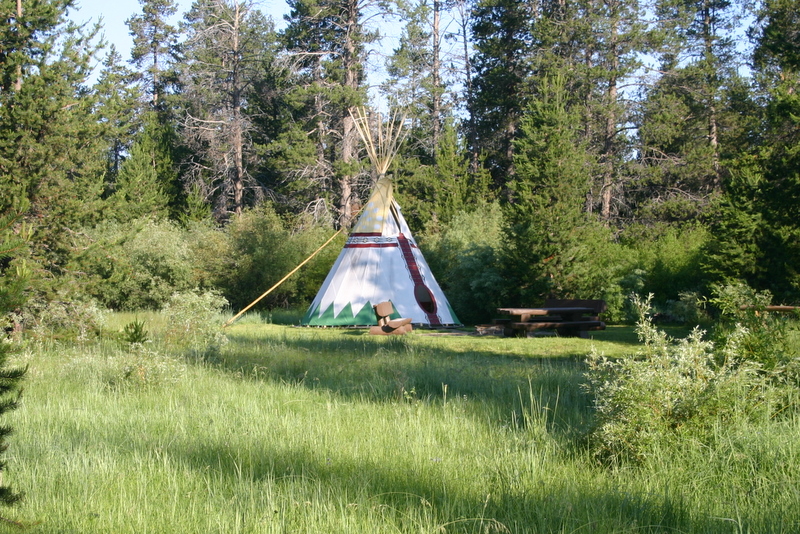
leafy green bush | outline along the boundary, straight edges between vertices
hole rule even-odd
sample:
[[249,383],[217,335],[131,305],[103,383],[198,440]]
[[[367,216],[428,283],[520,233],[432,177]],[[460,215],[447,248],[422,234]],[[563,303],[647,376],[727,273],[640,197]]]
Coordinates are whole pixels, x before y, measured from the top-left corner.
[[772,303],[772,294],[768,291],[757,291],[742,282],[712,285],[712,296],[708,302],[718,311],[720,318],[714,331],[715,337],[721,339],[729,335],[732,331],[745,330],[742,342],[741,357],[758,363],[771,370],[794,361],[798,356],[797,347],[790,342],[789,326],[797,326],[797,315],[777,312],[766,312],[765,308]]
[[[198,267],[205,286],[219,289],[235,309],[240,309],[248,305],[293,270],[330,236],[331,232],[313,225],[306,225],[300,220],[284,220],[266,203],[257,208],[247,211],[233,220],[224,231],[196,230],[197,236],[192,240],[198,261]],[[259,303],[256,309],[269,309],[302,303],[315,295],[330,267],[341,249],[342,240],[331,244],[305,266],[301,273],[297,273],[284,282]]]
[[632,323],[636,321],[635,312],[630,304],[629,294],[640,294],[644,288],[646,272],[641,269],[634,268],[603,289],[602,296],[607,306],[607,311],[603,314],[603,318],[606,322],[613,323]]
[[503,303],[505,281],[501,273],[500,260],[504,244],[503,217],[500,207],[497,203],[485,205],[470,211],[461,211],[440,233],[421,236],[420,243],[427,262],[460,320],[467,324],[474,324],[488,321],[496,314],[495,309]]
[[25,330],[39,336],[72,339],[83,341],[96,336],[100,334],[105,323],[107,311],[93,299],[79,295],[69,294],[63,290],[53,295],[48,295],[42,292],[31,292],[30,297],[27,302],[16,311],[14,315],[16,322],[22,325]]
[[189,289],[196,286],[195,258],[188,244],[186,231],[168,221],[140,220],[125,224],[111,222],[105,223],[92,230],[85,230],[84,250],[76,256],[71,266],[74,271],[84,273],[82,280],[84,292],[108,308],[118,310],[160,309],[172,293]]
[[680,292],[690,292],[702,290],[706,283],[703,278],[702,262],[704,255],[704,249],[710,238],[709,230],[700,224],[683,226],[633,227],[627,230],[621,240],[635,255],[635,268],[644,273],[644,286],[640,289],[630,288],[641,294],[653,293],[656,306],[662,305],[668,301],[680,301]]
[[180,351],[185,351],[194,356],[206,357],[215,355],[227,342],[227,338],[222,331],[223,322],[220,313],[228,304],[227,300],[215,291],[187,291],[173,294],[162,311],[168,323],[165,334],[165,341],[168,347]]
[[634,299],[639,314],[638,333],[643,344],[642,351],[613,361],[595,352],[588,357],[587,388],[594,396],[596,420],[589,437],[593,452],[600,458],[613,462],[643,460],[657,444],[686,439],[707,443],[713,439],[715,425],[735,425],[739,421],[769,418],[787,409],[787,402],[797,403],[796,385],[776,382],[760,363],[743,357],[743,348],[749,333],[742,325],[732,329],[719,345],[703,339],[703,331],[695,329],[687,339],[673,340],[654,326],[649,316],[651,297],[646,300]]

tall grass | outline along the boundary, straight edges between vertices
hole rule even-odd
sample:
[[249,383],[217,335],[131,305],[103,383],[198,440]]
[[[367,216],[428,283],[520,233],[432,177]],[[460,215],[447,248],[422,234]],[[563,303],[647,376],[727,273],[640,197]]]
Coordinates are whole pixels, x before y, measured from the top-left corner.
[[30,365],[23,405],[9,422],[15,427],[6,481],[27,494],[24,503],[5,514],[32,526],[30,531],[45,533],[307,533],[676,532],[795,532],[799,531],[800,423],[794,416],[745,428],[718,428],[718,447],[712,450],[692,443],[666,444],[638,467],[612,469],[596,464],[581,440],[593,413],[583,389],[583,357],[593,345],[613,356],[630,350],[631,332],[620,329],[599,333],[594,340],[549,338],[513,339],[437,336],[421,331],[399,338],[370,337],[357,330],[312,330],[245,321],[226,330],[230,343],[206,358],[171,352],[158,336],[169,328],[159,316],[138,315],[153,339],[142,347],[127,347],[118,333],[133,316],[109,317],[110,333],[100,342],[72,345],[44,342],[29,346],[20,359]]

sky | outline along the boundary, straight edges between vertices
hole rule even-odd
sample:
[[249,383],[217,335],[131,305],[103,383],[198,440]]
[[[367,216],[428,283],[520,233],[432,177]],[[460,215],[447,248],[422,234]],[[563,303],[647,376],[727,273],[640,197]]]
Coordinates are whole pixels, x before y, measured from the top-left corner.
[[[75,9],[70,11],[69,18],[76,22],[97,22],[102,18],[103,33],[108,44],[114,44],[121,56],[125,59],[129,59],[132,43],[128,28],[125,21],[133,15],[141,11],[141,3],[137,0],[77,0]],[[273,18],[278,28],[282,27],[284,14],[288,12],[288,6],[284,0],[264,0],[257,4],[263,12]],[[192,0],[175,0],[179,10],[172,21],[177,24],[191,5]]]
[[[107,42],[114,45],[123,60],[129,60],[132,39],[125,21],[142,10],[139,0],[77,0],[75,6],[68,14],[71,20],[78,23],[96,23],[102,19],[102,33]],[[375,105],[382,108],[384,103],[377,90],[377,84],[386,77],[383,65],[383,57],[391,53],[392,49],[397,46],[401,29],[397,23],[384,23],[378,28],[384,36],[377,54],[372,56],[369,62],[368,73],[369,82],[372,87],[369,91]],[[290,11],[285,0],[256,0],[255,5],[265,14],[273,18],[277,29],[282,29],[285,24],[282,16]],[[172,21],[176,26],[191,6],[193,0],[175,0],[178,8],[177,12]],[[95,69],[95,76],[99,75],[99,69]]]

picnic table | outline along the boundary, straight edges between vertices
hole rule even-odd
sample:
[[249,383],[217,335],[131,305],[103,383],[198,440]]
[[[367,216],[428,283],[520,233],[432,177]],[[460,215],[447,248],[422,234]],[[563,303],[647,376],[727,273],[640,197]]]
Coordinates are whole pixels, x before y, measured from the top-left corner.
[[601,301],[579,301],[592,306],[570,305],[572,301],[560,301],[553,300],[546,302],[546,306],[535,308],[497,308],[498,314],[508,316],[493,321],[497,325],[502,325],[505,337],[526,337],[528,333],[543,330],[555,330],[560,336],[575,337],[588,337],[588,331],[605,329],[605,324],[599,320],[598,315],[605,307],[605,303]]

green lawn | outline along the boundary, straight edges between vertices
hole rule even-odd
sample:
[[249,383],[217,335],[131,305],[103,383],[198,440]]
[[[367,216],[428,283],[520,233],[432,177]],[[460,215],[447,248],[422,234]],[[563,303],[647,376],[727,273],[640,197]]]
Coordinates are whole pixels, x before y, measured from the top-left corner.
[[[23,504],[4,513],[38,533],[307,533],[676,532],[799,532],[800,520],[800,422],[794,417],[753,428],[720,428],[715,447],[665,446],[640,466],[613,469],[597,464],[581,439],[591,420],[591,401],[582,390],[583,356],[594,347],[612,356],[636,351],[636,336],[631,327],[611,327],[590,340],[549,337],[524,339],[446,335],[420,330],[404,337],[372,337],[359,330],[311,329],[265,324],[250,318],[227,329],[230,342],[218,353],[202,359],[173,355],[157,340],[138,353],[126,350],[112,339],[74,344],[31,343],[18,358],[30,366],[21,408],[8,419],[17,431],[11,439],[5,482],[27,493]],[[144,317],[158,340],[158,318]],[[120,314],[111,330],[131,319]]]

